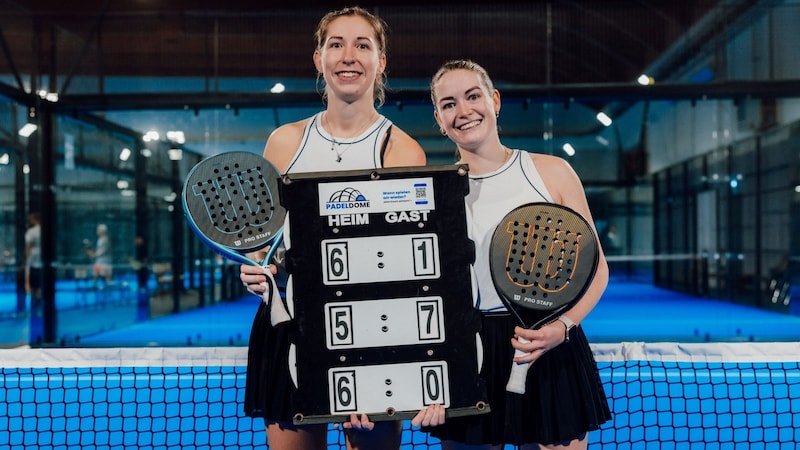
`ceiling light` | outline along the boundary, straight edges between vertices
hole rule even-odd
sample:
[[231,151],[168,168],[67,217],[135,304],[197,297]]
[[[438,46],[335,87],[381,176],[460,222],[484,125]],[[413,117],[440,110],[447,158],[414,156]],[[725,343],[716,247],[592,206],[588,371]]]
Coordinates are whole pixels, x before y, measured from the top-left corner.
[[598,135],[595,138],[597,142],[606,147],[609,145],[609,141],[602,136]]
[[567,155],[572,156],[575,154],[575,150],[573,146],[569,143],[565,143],[562,147],[562,148]]
[[611,125],[612,124],[612,120],[607,114],[603,112],[599,112],[596,116],[597,120],[607,127]]
[[277,82],[279,83],[275,83],[275,84],[270,90],[271,93],[276,94],[281,93],[285,91],[285,86],[281,83]]
[[180,161],[182,158],[182,149],[174,148],[172,148],[168,150],[168,156],[170,160],[175,161]]
[[0,165],[8,165],[10,161],[10,158],[8,153],[3,153],[5,154],[0,155]]
[[122,161],[126,161],[130,158],[131,154],[131,150],[128,148],[123,148],[120,153],[119,158]]
[[645,85],[643,86],[655,84],[654,83],[654,79],[651,77],[645,74],[641,74],[637,79],[637,82],[641,85]]
[[18,134],[23,137],[27,138],[28,137],[38,129],[38,125],[31,123],[26,123],[23,127],[19,129]]
[[168,140],[181,144],[185,144],[185,135],[183,131],[167,131],[166,135]]
[[37,93],[40,97],[41,98],[54,103],[58,101],[59,97],[57,93],[51,93],[44,89],[40,89]]
[[146,132],[143,137],[143,140],[146,142],[155,141],[159,140],[160,137],[158,132],[156,131],[151,131],[153,130]]

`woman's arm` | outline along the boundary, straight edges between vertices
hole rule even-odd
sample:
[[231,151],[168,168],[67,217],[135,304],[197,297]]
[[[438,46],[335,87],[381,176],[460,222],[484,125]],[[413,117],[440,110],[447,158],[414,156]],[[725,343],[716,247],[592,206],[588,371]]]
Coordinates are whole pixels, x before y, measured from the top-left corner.
[[[530,154],[548,190],[553,197],[554,202],[570,208],[585,218],[597,237],[597,231],[589,207],[582,183],[578,176],[568,162],[561,158],[548,155]],[[606,259],[598,241],[599,250],[597,271],[591,284],[584,295],[566,314],[571,320],[577,324],[581,323],[592,310],[599,300],[607,286],[609,274]]]

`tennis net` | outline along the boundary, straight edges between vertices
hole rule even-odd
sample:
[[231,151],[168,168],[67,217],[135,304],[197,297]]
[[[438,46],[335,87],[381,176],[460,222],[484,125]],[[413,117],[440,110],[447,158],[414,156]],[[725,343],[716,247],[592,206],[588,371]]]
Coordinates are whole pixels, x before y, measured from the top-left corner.
[[[262,420],[246,417],[243,412],[246,349],[241,347],[197,348],[15,349],[0,351],[0,448],[14,450],[42,448],[55,449],[243,449],[268,448]],[[800,440],[800,343],[621,343],[592,345],[614,417],[599,430],[590,434],[590,449],[751,449],[794,450]],[[439,448],[439,441],[404,422],[402,449]],[[331,427],[328,435],[329,449],[345,449],[343,434]]]

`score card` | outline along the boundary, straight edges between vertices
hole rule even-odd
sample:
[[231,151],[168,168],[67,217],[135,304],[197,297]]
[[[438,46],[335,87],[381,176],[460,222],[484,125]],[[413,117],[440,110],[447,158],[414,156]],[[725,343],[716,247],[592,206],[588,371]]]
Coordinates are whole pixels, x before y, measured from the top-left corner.
[[475,307],[471,266],[474,260],[474,246],[467,233],[465,197],[468,191],[467,167],[453,165],[284,175],[279,198],[287,211],[291,239],[285,255],[296,326],[293,338],[297,390],[294,420],[296,424],[347,421],[350,413],[367,413],[371,420],[399,420],[413,417],[422,408],[435,403],[446,405],[448,417],[489,412],[484,383],[480,378],[480,313]]

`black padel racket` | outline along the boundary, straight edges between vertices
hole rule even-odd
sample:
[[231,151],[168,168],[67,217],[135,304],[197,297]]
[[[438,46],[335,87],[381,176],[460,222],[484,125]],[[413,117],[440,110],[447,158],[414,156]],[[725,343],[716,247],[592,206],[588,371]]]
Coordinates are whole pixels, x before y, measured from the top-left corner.
[[[598,242],[592,227],[581,215],[564,206],[550,203],[530,203],[516,208],[510,212],[500,221],[493,234],[490,249],[490,270],[494,285],[506,307],[522,327],[535,329],[550,322],[572,306],[581,298],[591,283],[597,268],[599,253]],[[524,393],[528,364],[514,364],[507,389],[512,392]]]
[[[266,265],[281,241],[286,212],[278,199],[278,185],[280,175],[274,166],[260,155],[247,152],[227,152],[205,158],[192,168],[185,181],[182,198],[184,213],[191,228],[202,242],[216,252],[234,261],[254,265]],[[246,257],[247,253],[262,249],[271,244],[267,256],[260,264]]]

